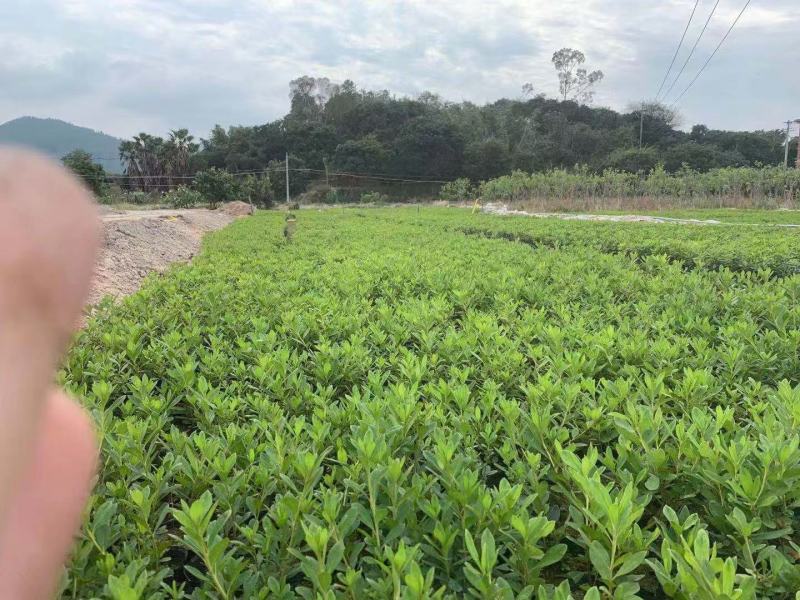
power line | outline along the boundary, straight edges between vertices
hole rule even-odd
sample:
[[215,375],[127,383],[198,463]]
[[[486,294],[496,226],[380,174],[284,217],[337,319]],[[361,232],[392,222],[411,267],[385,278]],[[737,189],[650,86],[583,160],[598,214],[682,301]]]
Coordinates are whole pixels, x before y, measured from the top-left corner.
[[656,99],[659,97],[674,65],[685,38],[697,9],[700,0],[695,0],[694,6],[677,48],[671,62],[663,79],[656,95]]
[[[448,183],[448,180],[418,179],[413,176],[396,176],[376,174],[365,174],[345,172],[329,172],[329,176],[339,176],[364,179],[368,179],[384,181],[404,182],[411,183],[422,183],[441,184]],[[324,174],[325,170],[313,169],[292,169],[295,170]]]
[[670,93],[679,80],[685,69],[695,52],[719,4],[720,0],[716,0],[711,12],[695,42],[695,43],[676,77],[663,97],[666,98]]
[[[286,161],[281,161],[282,164],[272,167],[228,172],[234,176],[259,175],[283,171],[323,174],[331,176],[348,177],[356,179],[367,179],[379,181],[386,181],[407,183],[440,184],[448,183],[453,180],[423,179],[428,176],[406,175],[400,175],[381,173],[333,172],[320,169],[301,167],[285,167],[293,160],[300,160],[295,157],[289,155]],[[185,175],[181,176],[169,175],[146,175],[106,174],[107,179],[120,180],[192,180],[196,179],[196,175]]]
[[[330,176],[346,176],[356,178],[362,178],[419,183],[448,183],[450,180],[440,180],[428,179],[423,175],[400,175],[385,173],[343,172],[337,172],[327,171]],[[255,175],[273,172],[283,172],[285,168],[282,164],[277,166],[237,171],[231,171],[231,175]],[[141,179],[145,177],[152,179],[194,179],[194,176],[146,175],[121,175],[109,174],[108,177]],[[290,171],[300,172],[327,173],[322,169],[318,169],[295,167],[290,167]],[[92,157],[96,160],[119,160],[105,157]],[[301,160],[290,155],[289,161]]]
[[[143,180],[145,179],[150,180],[192,180],[196,179],[196,175],[132,175],[108,173],[105,176],[110,179],[119,179],[130,180],[128,179]],[[272,172],[281,172],[285,169],[282,167],[275,167],[256,170],[229,172],[233,176],[266,174]],[[289,169],[293,171],[298,169]]]
[[[414,176],[392,176],[388,175],[344,172],[328,172],[330,176],[348,177],[356,179],[366,179],[382,181],[429,184],[443,184],[448,183],[452,180],[419,179]],[[147,175],[123,175],[107,174],[105,178],[113,180],[183,180],[195,180],[196,176]],[[248,170],[229,173],[234,176],[257,175],[284,171],[284,166],[254,170]],[[324,174],[325,170],[308,168],[290,167],[289,172]]]
[[195,179],[195,176],[181,176],[159,175],[126,175],[122,174],[106,173],[106,178],[111,179],[128,179],[145,180],[143,179],[152,180],[158,179],[160,180],[164,179],[181,180],[191,180]]
[[[344,173],[339,173],[354,177],[361,176],[395,178],[402,178],[406,181],[421,181],[430,176],[422,175],[399,175],[392,173],[379,173],[371,172],[373,173],[359,172],[348,172]],[[320,169],[309,169],[304,170],[323,173],[327,171]],[[328,173],[332,175],[337,174],[328,170]],[[434,182],[440,182],[438,179]],[[292,160],[291,156],[289,160]]]
[[679,102],[699,78],[719,50],[743,15],[745,11],[750,4],[752,0],[747,0],[744,6],[735,19],[726,33],[712,53],[692,80],[689,84],[671,105],[674,106]]

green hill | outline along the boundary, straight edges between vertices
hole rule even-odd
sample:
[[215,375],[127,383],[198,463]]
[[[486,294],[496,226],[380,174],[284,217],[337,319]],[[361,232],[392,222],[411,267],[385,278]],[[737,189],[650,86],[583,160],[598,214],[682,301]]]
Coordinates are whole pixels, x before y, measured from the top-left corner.
[[100,164],[109,172],[122,172],[122,166],[117,157],[120,139],[103,133],[55,119],[45,119],[33,117],[22,117],[0,125],[0,144],[12,144],[31,148],[57,159],[76,149],[81,149],[91,153]]

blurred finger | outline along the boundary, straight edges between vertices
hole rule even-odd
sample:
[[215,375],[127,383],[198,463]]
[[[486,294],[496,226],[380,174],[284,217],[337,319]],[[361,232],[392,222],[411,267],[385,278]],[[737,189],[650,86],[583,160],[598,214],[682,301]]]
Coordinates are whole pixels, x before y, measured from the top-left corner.
[[12,598],[22,600],[51,598],[79,525],[97,463],[97,448],[90,420],[84,410],[61,391],[51,393],[45,405],[31,461],[21,478],[16,494],[11,497],[8,512],[8,521],[0,537],[0,598]]
[[84,304],[92,272],[99,231],[95,211],[90,197],[81,184],[59,167],[44,159],[30,154],[0,150],[0,536],[5,525],[9,498],[23,466],[29,462],[35,433],[56,366]]

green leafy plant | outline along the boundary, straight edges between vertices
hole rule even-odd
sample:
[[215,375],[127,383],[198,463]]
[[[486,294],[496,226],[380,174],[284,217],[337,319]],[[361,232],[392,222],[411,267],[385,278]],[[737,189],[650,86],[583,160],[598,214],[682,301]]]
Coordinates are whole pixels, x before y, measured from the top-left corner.
[[371,203],[372,204],[383,204],[388,202],[389,198],[384,194],[374,191],[366,192],[361,195],[360,202],[363,204]]
[[468,178],[459,178],[457,180],[443,184],[440,193],[440,199],[452,202],[460,202],[473,200],[476,191],[471,182]]
[[171,190],[164,195],[164,202],[175,208],[190,208],[202,203],[203,201],[203,197],[201,193],[185,186],[179,186]]
[[697,208],[729,206],[738,207],[779,207],[797,200],[800,193],[800,171],[778,167],[726,167],[700,172],[685,168],[669,174],[657,163],[656,154],[650,149],[620,149],[608,157],[608,168],[601,172],[593,172],[586,168],[544,170],[532,173],[517,171],[482,183],[478,191],[481,198],[489,202],[533,202],[541,208],[554,210],[576,206],[585,210],[592,207],[609,208],[621,207],[623,199],[637,199],[655,209],[665,205],[676,209],[682,206]]
[[202,196],[211,208],[215,208],[217,204],[241,199],[242,190],[240,181],[233,175],[226,171],[213,167],[195,174],[193,186],[196,191]]
[[541,600],[633,598],[790,599],[800,587],[797,507],[800,503],[800,395],[798,233],[792,228],[582,223],[474,214],[469,209],[408,208],[305,211],[291,245],[284,242],[285,213],[264,211],[209,236],[194,261],[147,280],[140,291],[122,301],[95,306],[64,362],[58,381],[83,401],[97,425],[102,467],[78,543],[58,593],[64,598],[534,598]]
[[274,195],[272,182],[268,173],[261,175],[248,175],[243,178],[241,182],[241,198],[261,208],[270,208],[274,203]]

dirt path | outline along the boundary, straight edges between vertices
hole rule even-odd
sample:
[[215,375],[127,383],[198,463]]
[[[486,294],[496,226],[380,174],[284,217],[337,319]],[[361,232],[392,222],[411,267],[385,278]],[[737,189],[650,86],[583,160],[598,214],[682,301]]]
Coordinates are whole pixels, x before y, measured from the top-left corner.
[[107,295],[119,297],[133,293],[138,289],[143,279],[151,272],[163,272],[171,263],[189,261],[198,252],[204,233],[224,227],[236,218],[220,209],[212,211],[207,209],[122,211],[101,209],[101,219],[104,230],[104,242],[97,264],[88,304],[95,304]]

